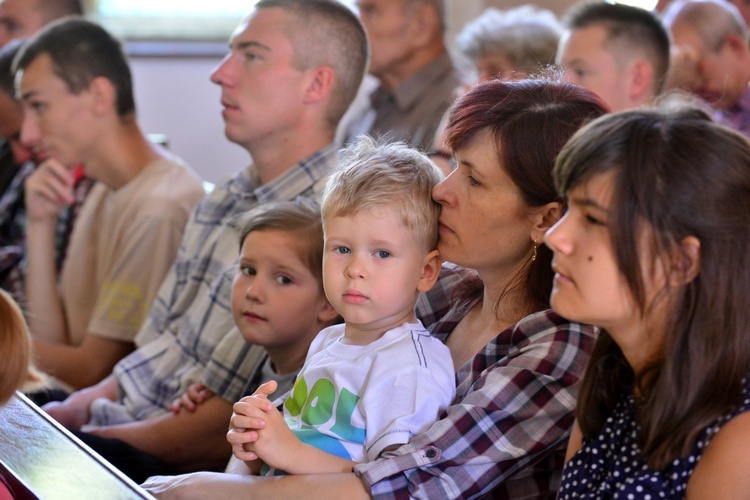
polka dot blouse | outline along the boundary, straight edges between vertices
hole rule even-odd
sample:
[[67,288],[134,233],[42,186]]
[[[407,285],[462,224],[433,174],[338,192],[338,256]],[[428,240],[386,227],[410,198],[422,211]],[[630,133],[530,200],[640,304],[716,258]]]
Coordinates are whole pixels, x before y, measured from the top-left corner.
[[559,498],[635,499],[644,500],[684,497],[688,481],[705,448],[720,428],[735,416],[750,410],[750,377],[744,380],[744,403],[730,415],[721,418],[700,434],[698,440],[688,456],[675,460],[667,470],[658,473],[647,468],[636,439],[639,429],[635,422],[635,412],[632,395],[623,397],[597,437],[592,440],[584,439],[583,446],[570,460],[564,469]]

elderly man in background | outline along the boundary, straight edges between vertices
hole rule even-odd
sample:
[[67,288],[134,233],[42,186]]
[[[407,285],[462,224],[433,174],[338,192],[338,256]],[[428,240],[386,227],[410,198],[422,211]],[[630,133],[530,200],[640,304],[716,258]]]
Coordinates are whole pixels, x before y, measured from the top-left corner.
[[431,150],[435,133],[443,114],[453,101],[455,88],[461,83],[461,79],[447,52],[444,37],[446,29],[446,10],[444,0],[358,0],[359,16],[367,32],[371,48],[370,74],[378,79],[379,85],[371,95],[369,108],[348,123],[345,134],[347,140],[361,134],[369,134],[376,137],[385,136],[394,140],[401,140],[424,151]]
[[673,68],[669,82],[670,86],[689,90],[714,108],[716,119],[750,137],[750,92],[747,87],[750,80],[750,49],[748,45],[748,26],[735,6],[728,2],[703,0],[698,1],[679,1],[671,4],[665,12],[663,20],[672,35],[674,46],[672,64]]

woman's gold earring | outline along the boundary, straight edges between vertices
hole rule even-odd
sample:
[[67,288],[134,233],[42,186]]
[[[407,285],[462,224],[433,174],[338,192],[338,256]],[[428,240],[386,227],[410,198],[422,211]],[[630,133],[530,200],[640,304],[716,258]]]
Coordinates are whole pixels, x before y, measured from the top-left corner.
[[534,239],[533,253],[531,258],[531,262],[533,262],[536,260],[537,256],[537,249],[538,245]]

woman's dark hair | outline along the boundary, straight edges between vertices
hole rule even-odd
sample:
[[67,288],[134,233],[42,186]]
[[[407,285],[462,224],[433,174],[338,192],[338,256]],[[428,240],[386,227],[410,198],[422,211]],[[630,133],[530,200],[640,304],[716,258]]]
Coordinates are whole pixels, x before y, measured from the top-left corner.
[[[561,200],[556,191],[551,174],[557,154],[569,138],[585,123],[607,112],[606,106],[590,91],[574,85],[549,79],[511,81],[489,80],[475,86],[455,103],[450,112],[447,130],[447,145],[455,152],[463,147],[480,132],[487,130],[494,136],[499,169],[503,167],[521,193],[524,201],[529,207],[539,207],[548,203]],[[551,251],[539,242],[536,259],[530,260],[504,293],[521,288],[529,308],[528,313],[549,308],[549,299],[552,286]],[[478,279],[468,283],[463,298],[473,304],[481,297],[483,284]]]
[[[649,467],[660,471],[689,452],[699,433],[718,417],[734,409],[742,400],[742,381],[750,365],[750,309],[746,304],[750,293],[750,144],[743,136],[715,123],[701,110],[685,108],[671,111],[633,111],[602,117],[580,130],[561,151],[553,176],[561,194],[597,175],[611,171],[611,204],[608,226],[617,265],[640,314],[645,317],[649,311],[644,284],[643,249],[667,271],[666,284],[659,292],[667,301],[666,319],[657,335],[664,336],[663,353],[636,376],[611,336],[604,330],[600,334],[583,380],[576,413],[584,437],[595,437],[623,394],[637,392],[637,419],[641,427],[640,444]],[[700,243],[699,272],[693,280],[680,279],[686,257],[682,243],[686,237],[695,237]]]

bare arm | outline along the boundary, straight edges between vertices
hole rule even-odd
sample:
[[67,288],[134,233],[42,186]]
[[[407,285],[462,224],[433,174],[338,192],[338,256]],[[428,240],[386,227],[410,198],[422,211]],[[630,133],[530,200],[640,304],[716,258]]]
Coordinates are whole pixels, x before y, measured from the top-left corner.
[[692,499],[712,498],[733,499],[750,499],[750,455],[747,451],[747,446],[750,441],[750,413],[745,413],[734,418],[721,429],[708,446],[688,482],[685,498]]
[[85,428],[86,432],[104,437],[119,439],[169,464],[197,469],[215,469],[224,467],[230,457],[231,449],[226,440],[226,433],[232,411],[232,404],[219,397],[214,397],[197,406],[194,412],[182,411],[178,413],[167,413],[157,417],[131,423],[97,428]]
[[189,386],[181,396],[175,399],[168,409],[176,414],[183,409],[187,411],[195,411],[196,407],[208,400],[216,395],[201,383],[196,383]]
[[273,477],[263,477],[224,473],[197,473],[178,476],[158,476],[151,478],[144,483],[143,487],[153,495],[161,499],[194,499],[210,498],[214,500],[241,498],[253,499],[284,498],[328,499],[332,498],[365,499],[371,498],[362,481],[354,473],[277,476]]
[[294,450],[293,460],[288,461],[289,465],[284,470],[291,474],[314,474],[326,473],[349,472],[358,463],[321,450],[309,444],[300,443],[300,446]]
[[56,226],[60,211],[68,204],[73,202],[73,174],[61,164],[53,159],[49,159],[40,165],[37,169],[27,180],[25,186],[25,202],[27,210],[27,274],[25,283],[28,307],[27,316],[31,333],[50,342],[69,343],[69,337],[66,327],[63,309],[57,286],[56,253],[55,248]]
[[36,365],[45,372],[56,377],[77,389],[88,387],[97,383],[110,373],[116,363],[133,349],[133,343],[107,339],[89,334],[87,334],[80,346],[74,346],[50,342],[35,338],[33,344]]
[[49,415],[63,425],[70,428],[77,430],[89,420],[91,403],[96,399],[103,398],[113,401],[117,398],[118,385],[114,376],[109,376],[94,386],[74,392],[64,402],[54,402],[46,404],[43,408]]

